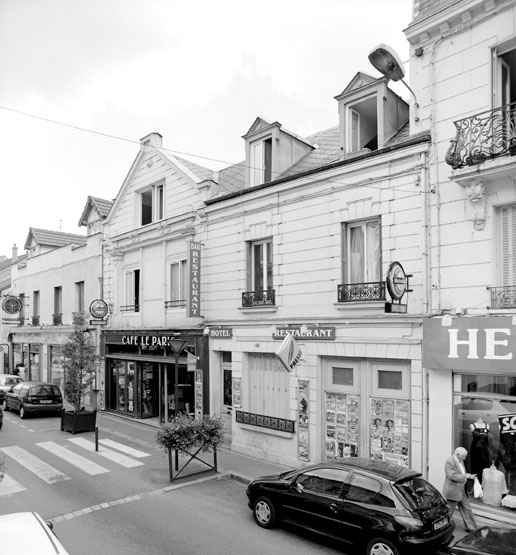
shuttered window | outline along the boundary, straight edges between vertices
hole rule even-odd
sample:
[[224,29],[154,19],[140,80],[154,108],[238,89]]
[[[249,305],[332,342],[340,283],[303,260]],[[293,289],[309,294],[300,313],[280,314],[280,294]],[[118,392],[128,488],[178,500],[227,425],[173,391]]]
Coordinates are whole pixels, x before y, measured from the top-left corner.
[[249,383],[249,412],[262,415],[288,419],[290,416],[289,405],[289,374],[280,364],[276,356],[269,353],[249,353],[247,357],[248,361]]
[[500,262],[501,268],[501,286],[511,286],[516,285],[516,205],[512,205],[500,208],[500,250],[501,258]]

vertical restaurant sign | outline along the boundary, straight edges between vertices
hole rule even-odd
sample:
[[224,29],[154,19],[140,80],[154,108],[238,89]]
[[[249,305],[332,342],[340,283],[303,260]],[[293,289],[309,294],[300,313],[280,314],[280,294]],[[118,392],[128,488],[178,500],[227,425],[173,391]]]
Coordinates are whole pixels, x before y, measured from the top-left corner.
[[193,242],[189,242],[189,285],[188,308],[188,317],[201,317],[201,303],[200,299],[201,287],[201,243]]

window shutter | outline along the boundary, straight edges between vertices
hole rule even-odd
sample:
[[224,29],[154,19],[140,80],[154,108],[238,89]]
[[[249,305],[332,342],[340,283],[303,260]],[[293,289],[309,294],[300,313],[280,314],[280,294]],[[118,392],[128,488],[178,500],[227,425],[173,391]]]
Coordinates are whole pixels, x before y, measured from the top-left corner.
[[512,206],[501,208],[501,284],[503,286],[511,286],[516,284],[516,205]]

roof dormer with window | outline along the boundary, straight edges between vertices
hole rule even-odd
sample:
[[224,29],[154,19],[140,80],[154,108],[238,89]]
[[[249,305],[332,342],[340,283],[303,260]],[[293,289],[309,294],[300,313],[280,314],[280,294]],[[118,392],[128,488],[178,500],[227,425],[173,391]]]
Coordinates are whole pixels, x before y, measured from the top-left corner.
[[339,110],[339,130],[341,154],[342,159],[368,152],[382,149],[385,145],[409,120],[409,105],[387,87],[388,79],[384,77],[377,79],[363,73],[358,72],[341,94],[335,97],[338,102]]
[[258,117],[243,138],[246,142],[246,184],[251,187],[267,183],[279,178],[281,174],[314,149],[313,145],[300,137],[284,129],[280,123],[276,122],[271,123],[263,118]]

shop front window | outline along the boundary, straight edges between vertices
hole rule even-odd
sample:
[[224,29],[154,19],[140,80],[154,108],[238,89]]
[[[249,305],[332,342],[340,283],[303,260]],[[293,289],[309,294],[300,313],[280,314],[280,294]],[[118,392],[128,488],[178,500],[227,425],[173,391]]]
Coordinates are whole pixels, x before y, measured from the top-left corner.
[[135,367],[134,362],[129,362],[117,360],[111,362],[110,397],[110,409],[118,411],[133,414],[135,409],[134,403],[135,395],[134,391],[135,385]]
[[52,344],[49,348],[49,376],[48,381],[56,385],[64,392],[64,376],[63,357],[61,347]]
[[516,496],[516,428],[512,430],[510,424],[512,420],[511,416],[516,414],[516,377],[509,375],[493,375],[486,374],[455,374],[454,379],[454,436],[455,446],[463,446],[468,452],[466,463],[467,471],[476,474],[481,482],[486,476],[490,478],[492,472],[496,470],[502,473],[509,493]]

